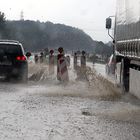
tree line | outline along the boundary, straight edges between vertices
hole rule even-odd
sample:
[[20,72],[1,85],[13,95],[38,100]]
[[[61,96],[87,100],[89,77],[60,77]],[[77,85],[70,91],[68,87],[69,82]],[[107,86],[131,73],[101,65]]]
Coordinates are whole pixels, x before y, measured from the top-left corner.
[[24,20],[12,21],[6,20],[4,13],[0,12],[0,38],[3,39],[7,39],[16,40],[20,41],[23,45],[26,51],[39,51],[46,48],[51,48],[55,49],[61,46],[62,47],[66,50],[71,50],[75,51],[80,50],[84,50],[88,52],[102,54],[106,54],[110,53],[110,51],[109,47],[102,42],[99,42],[94,40],[82,30],[74,27],[63,25],[65,24],[55,24],[51,22],[42,22],[38,21]]

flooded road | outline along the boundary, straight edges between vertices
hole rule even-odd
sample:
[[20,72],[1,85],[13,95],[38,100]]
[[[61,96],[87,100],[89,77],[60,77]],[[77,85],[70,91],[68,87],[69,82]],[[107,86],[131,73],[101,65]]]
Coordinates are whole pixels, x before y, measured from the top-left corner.
[[69,71],[70,77],[70,82],[67,84],[62,84],[57,81],[55,77],[50,77],[45,81],[36,81],[38,82],[30,81],[27,85],[21,84],[17,84],[2,82],[0,85],[0,140],[45,140],[94,140],[140,140],[140,105],[135,102],[140,102],[136,98],[132,99],[132,102],[129,102],[129,98],[126,96],[120,96],[114,88],[104,79],[100,77],[94,75],[90,83],[88,82],[75,80],[76,74],[70,67]]

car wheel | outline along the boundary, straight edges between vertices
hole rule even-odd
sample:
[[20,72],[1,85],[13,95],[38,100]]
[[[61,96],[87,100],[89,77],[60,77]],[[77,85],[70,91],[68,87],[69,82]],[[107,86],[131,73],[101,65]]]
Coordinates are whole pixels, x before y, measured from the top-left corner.
[[21,80],[21,82],[26,83],[28,82],[28,73],[26,69],[25,72],[23,72]]
[[5,76],[5,81],[8,82],[9,82],[11,78],[11,74],[10,76],[9,74]]
[[24,67],[21,73],[20,74],[19,78],[20,82],[25,83],[29,82],[28,81],[28,68]]

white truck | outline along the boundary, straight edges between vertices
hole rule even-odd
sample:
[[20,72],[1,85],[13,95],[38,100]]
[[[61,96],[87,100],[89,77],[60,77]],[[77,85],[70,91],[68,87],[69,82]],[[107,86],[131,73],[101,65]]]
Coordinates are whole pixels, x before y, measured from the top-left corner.
[[[140,0],[117,0],[117,8],[115,18],[115,24],[113,40],[114,46],[114,53],[116,60],[116,80],[123,88],[125,92],[129,92],[140,98]],[[106,28],[108,29],[108,33],[109,33],[109,29],[111,29],[112,18],[110,17],[106,19]]]

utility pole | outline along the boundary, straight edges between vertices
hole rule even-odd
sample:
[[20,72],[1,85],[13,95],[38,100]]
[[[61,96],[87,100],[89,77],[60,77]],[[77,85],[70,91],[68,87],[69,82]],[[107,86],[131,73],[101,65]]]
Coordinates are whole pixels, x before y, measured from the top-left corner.
[[20,16],[20,20],[23,21],[24,19],[24,13],[25,12],[21,11]]

